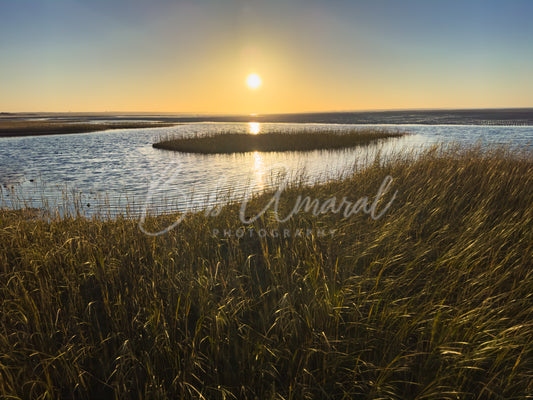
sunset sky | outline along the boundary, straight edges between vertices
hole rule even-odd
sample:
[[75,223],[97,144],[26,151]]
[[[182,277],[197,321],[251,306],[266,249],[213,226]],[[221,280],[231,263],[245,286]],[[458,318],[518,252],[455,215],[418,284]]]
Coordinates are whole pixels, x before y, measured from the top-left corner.
[[[194,1],[88,0],[0,0],[0,112],[47,111],[127,111],[209,113],[282,113],[289,112],[429,108],[533,107],[533,0],[478,0],[416,1],[380,0],[366,1],[198,0]],[[256,90],[246,86],[247,75],[257,73],[263,83]]]

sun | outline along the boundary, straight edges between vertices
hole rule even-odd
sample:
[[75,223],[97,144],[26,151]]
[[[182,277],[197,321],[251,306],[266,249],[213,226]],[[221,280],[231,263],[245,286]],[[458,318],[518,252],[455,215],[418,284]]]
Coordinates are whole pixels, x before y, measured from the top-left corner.
[[257,89],[262,84],[262,80],[260,76],[258,74],[252,73],[246,78],[246,82],[247,86],[251,89]]

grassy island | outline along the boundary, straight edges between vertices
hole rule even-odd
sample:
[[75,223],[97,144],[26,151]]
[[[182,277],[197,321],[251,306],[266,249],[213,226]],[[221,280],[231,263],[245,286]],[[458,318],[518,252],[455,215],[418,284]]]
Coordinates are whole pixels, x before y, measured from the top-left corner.
[[46,121],[10,120],[0,120],[0,137],[34,136],[39,135],[69,134],[78,133],[85,133],[113,129],[126,129],[147,128],[164,127],[177,125],[173,123],[145,122],[129,122],[103,123],[86,123],[68,122]]
[[205,136],[183,137],[170,137],[164,138],[157,143],[153,144],[154,148],[192,153],[213,154],[223,154],[256,151],[308,151],[345,148],[369,144],[384,139],[401,137],[407,133],[386,130],[366,129],[354,129],[346,131],[332,130],[308,130],[289,132],[273,132],[256,134],[224,132]]
[[[280,213],[285,216],[300,195],[318,199],[374,197],[386,175],[393,178],[389,192],[382,197],[386,203],[396,190],[398,194],[385,215],[376,221],[363,212],[345,218],[341,213],[314,214],[302,210],[285,223],[276,222],[272,208],[249,226],[239,221],[239,204],[225,205],[218,215],[190,214],[170,233],[153,237],[141,232],[138,219],[126,217],[110,220],[76,217],[42,219],[23,212],[0,210],[0,398],[187,398],[228,399],[379,398],[410,399],[517,399],[532,396],[533,352],[533,156],[528,149],[518,154],[501,148],[446,148],[430,149],[415,160],[406,155],[356,171],[347,179],[309,187],[291,187],[280,198]],[[143,228],[154,232],[170,225],[177,216],[148,217]],[[273,195],[267,193],[254,198],[246,210],[251,215],[264,207]],[[244,236],[222,233],[244,229]],[[291,231],[290,236],[269,233]]]

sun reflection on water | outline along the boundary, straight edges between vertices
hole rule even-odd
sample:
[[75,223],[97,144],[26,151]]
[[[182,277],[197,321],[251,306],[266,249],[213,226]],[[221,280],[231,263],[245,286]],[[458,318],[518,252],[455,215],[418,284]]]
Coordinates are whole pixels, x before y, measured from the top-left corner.
[[264,183],[265,167],[263,158],[260,152],[254,150],[253,156],[254,162],[253,169],[253,173],[255,180],[255,187],[259,189],[259,190],[263,190],[265,185]]
[[261,130],[261,126],[260,123],[253,122],[249,122],[249,133],[252,134],[259,134]]

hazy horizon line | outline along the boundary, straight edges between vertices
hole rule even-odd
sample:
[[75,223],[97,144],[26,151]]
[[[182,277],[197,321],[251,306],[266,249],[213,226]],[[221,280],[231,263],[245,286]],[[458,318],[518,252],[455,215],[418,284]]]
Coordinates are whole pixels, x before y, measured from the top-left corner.
[[278,112],[256,113],[220,112],[211,112],[203,111],[199,112],[167,111],[131,111],[111,110],[89,111],[0,111],[0,115],[27,114],[168,114],[174,115],[178,114],[187,115],[206,115],[229,116],[252,116],[306,114],[347,113],[370,112],[393,112],[432,111],[463,111],[518,110],[533,110],[533,106],[523,106],[521,107],[467,107],[419,108],[398,108],[376,109],[361,109],[339,110],[307,111]]

